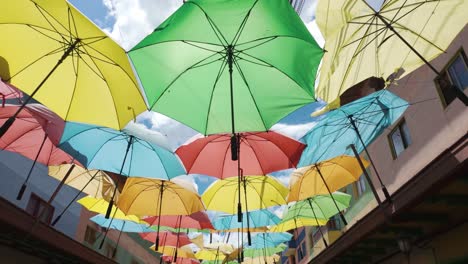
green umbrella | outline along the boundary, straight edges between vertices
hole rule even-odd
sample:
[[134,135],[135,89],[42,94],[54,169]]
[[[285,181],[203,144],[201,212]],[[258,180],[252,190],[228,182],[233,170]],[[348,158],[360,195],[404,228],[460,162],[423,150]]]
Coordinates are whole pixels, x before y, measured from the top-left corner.
[[315,100],[313,92],[316,72],[323,53],[288,1],[246,0],[188,0],[171,16],[136,46],[130,50],[129,54],[143,86],[150,106],[154,110],[177,120],[204,134],[249,131],[265,131],[286,115],[302,106]]
[[255,248],[245,248],[244,251],[244,256],[247,257],[253,258],[258,257],[266,257],[271,256],[277,253],[284,251],[287,247],[285,244],[279,244],[279,245],[275,247]]

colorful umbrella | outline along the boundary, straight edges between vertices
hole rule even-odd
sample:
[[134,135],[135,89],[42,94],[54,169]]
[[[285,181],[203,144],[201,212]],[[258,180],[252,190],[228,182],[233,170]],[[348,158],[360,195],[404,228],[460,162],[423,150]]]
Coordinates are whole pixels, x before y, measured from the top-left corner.
[[239,175],[239,164],[244,175],[265,175],[271,172],[287,169],[296,166],[305,145],[295,140],[277,133],[271,132],[248,133],[250,132],[238,133],[239,147],[239,157],[238,161],[232,161],[230,151],[231,143],[231,135],[227,134],[219,134],[201,138],[182,146],[177,149],[176,154],[180,157],[186,168],[188,173],[204,174],[222,179]]
[[275,255],[264,257],[266,256],[261,257],[251,258],[244,258],[243,264],[275,264],[280,263],[280,256],[276,254],[273,254]]
[[144,218],[142,219],[151,225],[155,225],[159,224],[162,228],[164,226],[182,230],[189,229],[200,231],[203,230],[213,230],[214,228],[208,216],[205,212],[201,211],[188,215],[169,215],[155,216]]
[[[468,22],[468,18],[465,11],[468,10],[468,2],[464,0],[438,1],[401,0],[384,1],[379,9],[374,9],[367,1],[359,0],[323,0],[318,2],[316,16],[318,25],[325,38],[325,46],[326,52],[322,64],[319,84],[316,90],[316,95],[330,103],[352,86],[372,76],[386,78],[396,75],[397,71],[403,76],[425,64],[441,78],[441,73],[429,62],[444,52],[452,41]],[[468,105],[468,100],[461,90],[454,89],[463,101]]]
[[[108,202],[103,199],[99,199],[89,196],[88,196],[76,201],[79,203],[88,210],[99,214],[105,214],[109,206],[109,202]],[[112,218],[113,219],[118,219],[132,221],[138,223],[140,222],[140,218],[134,215],[128,215],[126,214],[121,210],[115,206],[112,206],[112,212],[111,210]]]
[[121,232],[137,233],[144,234],[153,234],[156,232],[150,228],[149,227],[146,223],[142,221],[138,222],[130,221],[131,220],[114,219],[110,224],[111,219],[106,219],[104,215],[100,214],[96,215],[89,219],[95,223],[104,228],[109,228],[118,230]]
[[2,101],[2,107],[6,106],[5,105],[5,100],[9,99],[20,98],[23,96],[22,92],[18,89],[12,85],[8,83],[1,81],[1,71],[0,73],[0,98]]
[[178,264],[200,264],[200,262],[199,261],[195,259],[187,258],[178,257],[176,261],[175,262],[171,262],[173,261],[173,257],[169,256],[162,256],[162,259],[163,261]]
[[[304,139],[308,145],[304,151],[299,162],[298,167],[303,167],[333,158],[344,154],[349,155],[353,153],[349,146],[354,145],[359,153],[365,151],[372,166],[374,165],[366,147],[389,126],[393,123],[401,116],[408,106],[407,102],[387,90],[381,90],[330,112],[309,131],[304,137]],[[379,175],[377,170],[375,170],[378,179],[386,196],[390,201],[390,197]]]
[[286,232],[278,233],[264,232],[266,233],[260,233],[254,236],[252,240],[252,244],[250,248],[257,248],[274,247],[282,243],[284,243],[290,241],[293,235],[289,233]]
[[[132,214],[140,216],[144,216],[153,215],[157,216],[168,215],[189,215],[193,213],[206,210],[198,194],[188,190],[175,183],[170,181],[134,177],[128,179],[117,204],[120,209],[127,214]],[[161,218],[158,218],[157,231],[159,235],[160,222]],[[156,240],[156,250],[158,250],[159,242],[159,238],[157,235]],[[179,218],[179,228],[181,223]]]
[[156,241],[158,236],[160,237],[159,243],[159,247],[167,246],[180,247],[187,245],[192,243],[187,234],[179,234],[172,232],[168,231],[164,231],[157,234],[153,229],[149,229],[152,231],[146,232],[141,232],[140,235],[143,239],[147,240],[153,243]]
[[232,231],[239,228],[245,228],[247,225],[247,217],[250,218],[249,222],[251,228],[264,227],[269,226],[276,225],[281,219],[267,209],[260,210],[250,211],[249,210],[249,214],[243,214],[243,218],[241,222],[237,222],[237,215],[225,215],[219,216],[216,220],[212,221],[214,226],[217,230]]
[[254,248],[245,248],[244,251],[244,256],[247,257],[251,258],[262,257],[272,256],[278,253],[283,251],[288,247],[284,244],[280,244],[274,247]]
[[[56,120],[46,119],[36,114],[28,108],[16,117],[17,121],[11,126],[9,131],[4,134],[0,139],[0,149],[15,152],[34,161],[28,173],[18,194],[17,199],[21,199],[26,189],[26,185],[37,162],[47,165],[55,165],[74,162],[74,159],[69,155],[55,146],[48,136],[51,128]],[[4,124],[19,108],[18,106],[8,106],[0,108],[0,125]]]
[[173,118],[206,135],[210,134],[249,131],[266,131],[284,116],[304,105],[314,101],[313,93],[315,76],[323,52],[291,6],[287,1],[258,1],[254,0],[214,1],[188,0],[177,11],[130,51],[129,55],[134,65],[145,90],[151,109]]
[[226,257],[220,250],[216,249],[203,249],[195,253],[195,255],[196,259],[212,261],[218,261],[222,260]]
[[90,123],[120,129],[138,114],[147,109],[138,87],[125,51],[94,24],[66,1],[60,0],[19,0],[13,2],[3,3],[0,12],[0,35],[9,37],[7,41],[1,41],[0,50],[2,65],[0,74],[3,80],[9,81],[30,95],[16,112],[0,130],[0,138],[6,132],[24,106],[34,97],[65,120]]
[[155,245],[154,245],[149,248],[151,249],[161,253],[163,256],[167,256],[172,257],[174,263],[175,262],[176,262],[178,258],[183,258],[196,259],[196,258],[191,249],[186,246],[179,248],[169,246],[165,246],[161,247],[157,250],[155,250]]

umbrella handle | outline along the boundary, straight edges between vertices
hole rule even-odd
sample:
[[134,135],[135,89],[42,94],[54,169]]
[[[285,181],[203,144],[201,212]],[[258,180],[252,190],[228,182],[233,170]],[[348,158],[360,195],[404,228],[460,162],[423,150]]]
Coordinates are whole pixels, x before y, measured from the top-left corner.
[[112,198],[111,201],[110,200],[109,205],[106,212],[105,217],[107,219],[109,219],[112,209],[114,201],[113,200]]
[[6,107],[5,106],[6,97],[5,96],[3,93],[0,93],[0,95],[2,99],[2,108]]

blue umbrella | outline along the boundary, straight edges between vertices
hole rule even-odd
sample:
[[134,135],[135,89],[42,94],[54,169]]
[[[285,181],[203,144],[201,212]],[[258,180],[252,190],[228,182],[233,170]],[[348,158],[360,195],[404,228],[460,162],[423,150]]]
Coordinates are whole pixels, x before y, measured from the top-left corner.
[[[60,142],[59,147],[74,157],[89,169],[96,169],[108,171],[128,176],[139,176],[167,180],[180,175],[185,174],[185,170],[177,156],[170,151],[157,145],[138,138],[123,131],[119,131],[109,128],[80,123],[71,122],[67,122]],[[108,218],[113,204],[116,191],[114,193],[109,203],[109,207],[105,217]]]
[[102,227],[107,228],[119,230],[122,232],[140,233],[155,232],[157,232],[155,230],[151,228],[148,224],[143,224],[134,222],[134,221],[118,219],[113,219],[112,223],[110,223],[112,219],[106,219],[104,215],[99,214],[89,219]]
[[[359,99],[330,112],[311,129],[303,138],[307,145],[303,153],[299,162],[298,167],[302,167],[324,161],[343,154],[350,155],[354,154],[352,149],[348,147],[354,145],[358,153],[365,151],[373,167],[374,165],[370,156],[367,152],[367,146],[388,127],[394,123],[405,111],[409,104],[404,100],[389,91],[384,89]],[[375,170],[383,191],[389,201],[390,199],[388,193],[376,170]]]
[[292,237],[294,235],[285,232],[279,233],[275,233],[269,232],[267,233],[260,233],[254,236],[253,238],[252,245],[248,248],[255,248],[257,249],[262,248],[275,247],[282,243],[289,241]]
[[242,222],[238,222],[237,214],[235,215],[227,215],[218,217],[213,223],[213,226],[218,230],[225,230],[241,228],[246,227],[247,217],[249,217],[250,227],[263,227],[273,225],[275,225],[280,222],[281,219],[267,209],[263,209],[261,210],[249,211],[249,214],[243,214]]

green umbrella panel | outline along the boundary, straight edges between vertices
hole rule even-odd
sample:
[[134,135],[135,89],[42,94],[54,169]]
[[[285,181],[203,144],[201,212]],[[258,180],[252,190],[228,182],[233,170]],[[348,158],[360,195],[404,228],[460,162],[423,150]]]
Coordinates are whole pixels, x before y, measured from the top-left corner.
[[275,247],[257,248],[248,248],[244,249],[244,256],[247,257],[251,258],[260,257],[266,257],[271,256],[277,253],[284,251],[287,247],[285,244],[281,244]]
[[323,53],[288,1],[248,0],[187,0],[183,6],[138,44],[128,52],[144,88],[150,107],[154,110],[177,120],[204,134],[250,131],[265,131],[286,115],[304,105],[315,101],[313,92],[316,72]]

